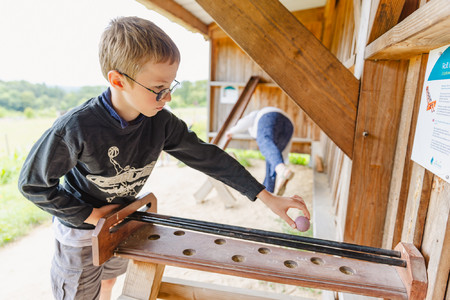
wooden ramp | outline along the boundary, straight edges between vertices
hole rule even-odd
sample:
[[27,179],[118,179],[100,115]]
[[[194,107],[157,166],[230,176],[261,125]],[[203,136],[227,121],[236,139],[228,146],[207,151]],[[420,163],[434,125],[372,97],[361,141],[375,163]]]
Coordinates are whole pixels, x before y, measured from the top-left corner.
[[[225,135],[228,129],[235,125],[242,116],[261,78],[257,76],[252,76],[247,83],[241,94],[224,123],[215,137],[211,142],[211,143],[216,145],[222,149],[226,149],[230,141]],[[235,199],[225,184],[210,177],[209,177],[194,195],[194,197],[198,203],[203,201],[213,188],[215,188],[220,198],[224,203],[226,207],[234,207]]]

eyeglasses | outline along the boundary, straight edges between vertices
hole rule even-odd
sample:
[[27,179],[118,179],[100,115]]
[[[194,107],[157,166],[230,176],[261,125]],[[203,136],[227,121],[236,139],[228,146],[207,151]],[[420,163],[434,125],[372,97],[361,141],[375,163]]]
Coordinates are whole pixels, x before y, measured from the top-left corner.
[[175,88],[181,83],[176,80],[175,79],[173,85],[171,88],[167,88],[162,90],[159,92],[155,92],[155,91],[151,89],[146,87],[129,76],[125,73],[118,71],[120,74],[125,76],[134,82],[151,92],[157,95],[156,98],[157,101],[159,101],[162,99],[163,99],[175,89]]

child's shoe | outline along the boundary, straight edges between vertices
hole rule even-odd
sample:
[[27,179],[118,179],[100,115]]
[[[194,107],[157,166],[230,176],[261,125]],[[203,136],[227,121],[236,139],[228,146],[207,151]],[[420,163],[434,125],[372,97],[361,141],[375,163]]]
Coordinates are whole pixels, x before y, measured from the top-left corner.
[[278,175],[276,189],[275,188],[275,193],[276,195],[281,196],[284,194],[288,181],[292,179],[294,175],[293,171],[286,167],[281,173],[282,174]]

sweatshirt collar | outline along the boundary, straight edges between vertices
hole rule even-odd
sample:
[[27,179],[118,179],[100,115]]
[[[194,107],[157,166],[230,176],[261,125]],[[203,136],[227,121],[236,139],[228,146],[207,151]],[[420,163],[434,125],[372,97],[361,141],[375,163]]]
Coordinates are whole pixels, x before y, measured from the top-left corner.
[[111,99],[111,93],[110,88],[106,88],[108,89],[104,92],[103,92],[101,96],[102,102],[104,105],[106,109],[112,117],[120,123],[122,130],[130,125],[136,124],[143,120],[144,119],[144,115],[140,114],[137,118],[129,122],[125,120],[114,110]]

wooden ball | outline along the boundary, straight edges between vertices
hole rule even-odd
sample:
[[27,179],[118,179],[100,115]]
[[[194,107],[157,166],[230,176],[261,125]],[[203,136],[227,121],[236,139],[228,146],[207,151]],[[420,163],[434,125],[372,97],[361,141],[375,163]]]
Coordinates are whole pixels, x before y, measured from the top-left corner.
[[307,231],[310,227],[310,222],[307,218],[303,216],[300,216],[295,219],[296,227],[296,229],[303,232]]

